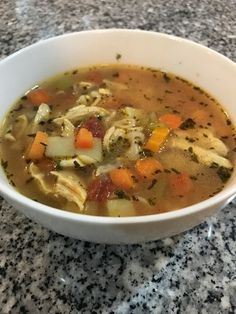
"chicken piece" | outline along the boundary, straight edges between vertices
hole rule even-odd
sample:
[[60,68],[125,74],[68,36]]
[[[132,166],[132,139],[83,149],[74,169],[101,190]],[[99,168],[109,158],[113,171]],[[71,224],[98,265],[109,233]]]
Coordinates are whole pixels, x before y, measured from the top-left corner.
[[64,168],[67,167],[85,167],[85,166],[97,163],[97,162],[98,161],[93,158],[86,155],[80,155],[75,158],[64,159],[60,160],[60,166]]
[[50,108],[47,104],[43,103],[39,106],[39,107],[37,112],[34,118],[34,119],[29,126],[28,130],[26,130],[30,133],[36,133],[38,131],[40,122],[44,122],[48,120],[49,118],[50,112],[51,112]]
[[124,108],[120,111],[129,118],[135,119],[137,122],[137,120],[141,121],[145,115],[145,113],[142,109],[138,109],[128,106]]
[[34,163],[31,163],[29,166],[29,172],[31,175],[36,181],[40,189],[46,194],[53,193],[53,187],[49,186],[50,185],[45,182],[45,176],[40,170]]
[[143,128],[139,126],[136,126],[137,122],[136,119],[132,118],[124,118],[126,119],[119,120],[115,122],[111,128],[109,128],[104,137],[104,141],[103,143],[108,152],[110,152],[112,147],[118,140],[122,138],[128,141],[130,145],[130,146],[126,152],[126,156],[131,160],[135,160],[140,157],[139,156],[139,152],[141,151],[141,146],[139,146],[143,144],[145,138],[143,132]]
[[103,108],[95,106],[90,106],[90,107],[83,105],[79,105],[68,110],[68,111],[65,116],[65,118],[69,119],[72,123],[78,121],[82,120],[85,117],[91,115],[95,115],[104,116],[109,115],[109,111],[108,111]]
[[105,135],[103,140],[103,144],[106,150],[109,152],[111,151],[112,145],[118,141],[118,139],[122,138],[126,138],[126,133],[123,129],[112,126],[112,127],[108,129]]
[[209,150],[209,149],[213,152],[222,156],[226,156],[229,150],[227,146],[225,145],[223,141],[213,135],[213,134],[210,130],[202,129],[197,129],[195,130],[190,130],[186,131],[182,130],[176,130],[175,133],[179,138],[186,139],[190,139],[187,141],[193,141],[196,145]]
[[76,101],[76,105],[95,106],[100,102],[102,98],[101,94],[97,91],[93,91],[88,94],[84,95],[80,95],[78,99]]
[[230,161],[227,159],[210,150],[208,150],[199,146],[189,142],[189,141],[179,137],[173,136],[168,142],[168,146],[177,148],[185,151],[189,151],[192,155],[196,156],[198,161],[199,162],[209,167],[213,165],[214,164],[218,164],[216,165],[220,166],[231,169],[233,167]]
[[58,171],[53,171],[50,173],[54,175],[57,177],[57,181],[55,187],[55,194],[59,194],[61,196],[65,198],[69,201],[74,202],[79,208],[82,212],[84,209],[84,204],[86,200],[87,196],[87,193],[84,186],[77,176],[76,176],[69,172],[64,171],[56,172]]
[[13,143],[14,141],[15,143],[16,139],[11,133],[6,133],[3,137],[4,139],[8,141]]
[[142,128],[133,128],[127,133],[126,137],[130,144],[130,146],[128,150],[126,152],[126,156],[131,160],[135,160],[139,158],[139,154],[141,150],[141,146],[144,142],[145,138],[143,133],[142,130],[141,132]]
[[57,118],[52,121],[59,126],[63,127],[62,128],[62,131],[61,136],[65,137],[74,136],[75,127],[74,126],[70,121],[70,120],[67,119],[63,117],[61,118]]
[[43,121],[47,121],[49,118],[50,112],[51,112],[50,108],[47,104],[43,103],[39,106],[39,107],[34,119],[34,122],[32,122],[36,125]]

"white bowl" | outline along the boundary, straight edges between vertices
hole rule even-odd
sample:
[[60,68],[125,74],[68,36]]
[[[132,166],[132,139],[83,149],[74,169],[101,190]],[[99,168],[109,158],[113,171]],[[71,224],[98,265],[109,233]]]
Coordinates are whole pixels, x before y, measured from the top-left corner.
[[[77,67],[103,63],[117,63],[116,57],[117,53],[121,54],[121,63],[149,66],[173,73],[197,84],[216,98],[225,108],[235,123],[236,109],[236,64],[218,53],[191,41],[164,34],[135,30],[112,30],[100,30],[72,33],[42,41],[19,51],[0,62],[0,118],[2,119],[14,102],[30,88],[39,82],[55,74],[73,69]],[[18,193],[13,187],[9,185],[3,173],[0,174],[0,192],[7,201],[22,212],[28,217],[44,226],[61,234],[84,240],[105,243],[135,243],[154,240],[180,233],[195,226],[222,207],[226,205],[236,192],[236,176],[234,172],[231,178],[222,192],[207,200],[185,208],[167,213],[145,216],[122,218],[96,217],[62,211],[36,202]]]

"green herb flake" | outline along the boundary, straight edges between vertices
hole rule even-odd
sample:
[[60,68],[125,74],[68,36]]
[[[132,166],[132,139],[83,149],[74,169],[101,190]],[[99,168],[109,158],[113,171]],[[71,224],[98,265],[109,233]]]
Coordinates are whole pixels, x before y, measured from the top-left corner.
[[10,184],[15,187],[16,185],[13,180],[10,180]]
[[212,162],[210,166],[210,168],[213,168],[214,169],[219,167],[219,164],[215,162]]
[[188,149],[189,154],[190,152],[190,157],[193,162],[199,163],[197,156],[194,152],[192,147],[190,146]]
[[1,164],[3,169],[6,170],[8,166],[8,161],[3,161],[5,160],[1,159]]
[[223,183],[224,183],[229,179],[231,175],[232,169],[229,169],[222,166],[220,166],[217,171],[217,174]]
[[192,88],[202,94],[205,92],[200,88],[201,87],[196,86],[195,86]]
[[177,174],[181,174],[180,173],[177,169],[173,168],[170,169]]
[[148,187],[147,189],[150,190],[154,187],[157,182],[157,179],[153,179],[151,183]]
[[163,79],[168,83],[171,79],[166,73],[163,73]]
[[196,140],[187,136],[185,138],[188,142],[193,143],[196,141]]
[[75,168],[77,169],[81,168],[80,163],[79,165],[78,161],[75,160],[73,163]]
[[115,195],[119,198],[117,199],[128,199],[129,200],[130,199],[128,195],[126,194],[125,193],[123,190],[119,190],[115,191]]
[[184,130],[188,129],[192,129],[194,128],[196,123],[192,120],[194,119],[189,118],[185,120],[180,126],[180,128]]
[[58,171],[62,170],[63,168],[61,165],[61,161],[59,160],[55,160],[56,164],[56,168],[54,168]]
[[116,56],[116,60],[119,61],[122,57],[123,56],[119,53],[117,53]]
[[140,157],[142,158],[143,156],[143,158],[148,157],[152,157],[153,156],[153,152],[147,149],[143,149],[143,150],[139,152]]
[[16,112],[20,111],[25,107],[21,104],[18,104],[20,105],[11,112]]
[[39,143],[45,147],[47,147],[47,144],[46,144],[42,142]]

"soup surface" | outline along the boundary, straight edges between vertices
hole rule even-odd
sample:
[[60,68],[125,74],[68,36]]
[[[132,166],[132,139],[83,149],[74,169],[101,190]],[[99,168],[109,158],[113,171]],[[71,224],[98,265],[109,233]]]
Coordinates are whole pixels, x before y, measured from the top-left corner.
[[1,129],[1,150],[2,166],[10,183],[21,193],[34,200],[60,209],[92,215],[111,216],[128,216],[154,214],[178,209],[204,200],[221,191],[232,172],[235,158],[235,135],[231,121],[220,105],[211,97],[199,88],[179,77],[153,69],[124,65],[104,65],[67,72],[48,80],[30,90],[16,103],[3,122]]

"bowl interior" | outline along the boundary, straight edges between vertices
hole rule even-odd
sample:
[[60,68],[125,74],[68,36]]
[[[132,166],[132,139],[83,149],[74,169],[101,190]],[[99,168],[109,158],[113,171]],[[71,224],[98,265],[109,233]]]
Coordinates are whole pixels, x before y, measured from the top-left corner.
[[[0,119],[2,119],[14,102],[30,88],[36,84],[56,74],[76,68],[98,64],[117,63],[115,62],[148,66],[176,74],[192,82],[202,88],[216,98],[223,106],[229,114],[234,123],[236,115],[236,94],[235,90],[236,82],[236,64],[219,54],[209,49],[190,41],[163,34],[134,30],[97,30],[92,31],[68,34],[37,43],[20,51],[0,62]],[[236,192],[236,179],[235,172],[226,187],[221,193],[223,198],[225,193],[229,196]],[[6,185],[6,180],[2,173],[0,176],[0,185]],[[117,61],[116,54],[120,54],[121,58]],[[9,184],[8,188],[13,189]]]

